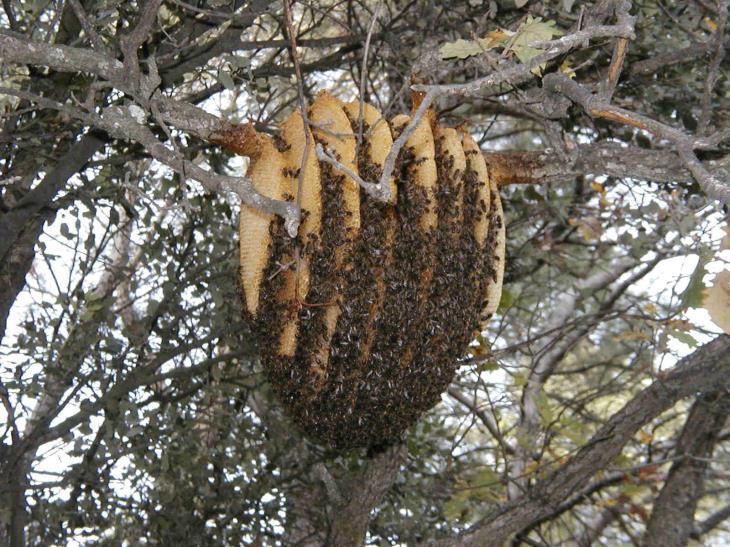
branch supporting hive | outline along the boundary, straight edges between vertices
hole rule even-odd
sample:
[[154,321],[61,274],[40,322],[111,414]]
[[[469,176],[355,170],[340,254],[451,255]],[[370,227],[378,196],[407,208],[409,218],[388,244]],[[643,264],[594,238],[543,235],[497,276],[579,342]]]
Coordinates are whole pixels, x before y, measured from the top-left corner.
[[470,134],[437,125],[431,110],[421,119],[398,156],[387,203],[374,199],[347,174],[314,155],[318,143],[342,165],[366,181],[378,181],[392,144],[411,118],[402,114],[387,122],[371,104],[344,103],[322,92],[309,109],[309,147],[303,117],[295,112],[282,125],[280,135],[273,139],[251,130],[250,126],[217,142],[251,157],[249,175],[258,191],[275,199],[298,200],[304,216],[297,237],[289,237],[281,219],[242,206],[240,221],[241,245],[241,280],[245,309],[258,336],[264,368],[273,388],[296,423],[312,438],[337,449],[379,445],[395,440],[428,409],[437,403],[451,380],[474,330],[495,311],[499,302],[504,266],[505,238],[503,212],[496,184],[491,184],[482,154]]

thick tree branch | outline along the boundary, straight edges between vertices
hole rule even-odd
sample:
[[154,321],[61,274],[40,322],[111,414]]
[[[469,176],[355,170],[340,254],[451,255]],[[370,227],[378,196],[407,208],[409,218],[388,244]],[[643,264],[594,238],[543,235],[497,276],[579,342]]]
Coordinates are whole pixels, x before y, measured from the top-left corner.
[[730,518],[730,504],[728,504],[713,513],[694,528],[691,534],[692,539],[698,540],[705,534],[713,530],[718,526]]
[[[17,295],[24,285],[24,278],[31,265],[35,240],[48,216],[55,214],[48,206],[70,177],[81,169],[96,152],[101,149],[106,141],[104,135],[92,132],[85,135],[60,158],[55,167],[46,174],[36,187],[22,197],[13,209],[0,216],[0,282],[0,340],[3,338],[7,316]],[[21,238],[27,238],[30,234],[29,247],[17,244]]]
[[726,393],[715,393],[699,397],[693,406],[678,440],[675,452],[679,458],[672,465],[663,487],[654,504],[651,516],[642,543],[647,547],[666,547],[686,545],[693,531],[695,510],[704,490],[704,477],[718,437],[730,411],[730,396]]
[[[597,176],[603,175],[618,178],[629,178],[654,182],[679,183],[690,184],[694,182],[692,174],[673,151],[638,148],[607,142],[586,144],[567,151],[563,158],[550,148],[539,151],[485,151],[483,154],[490,169],[490,177],[495,178],[499,185],[563,183],[567,180],[582,175],[591,174]],[[730,155],[718,160],[703,161],[703,166],[716,178],[730,177]]]
[[562,73],[551,73],[543,79],[544,86],[547,91],[559,93],[581,106],[590,117],[602,118],[638,128],[646,131],[660,138],[670,141],[687,168],[708,196],[726,203],[730,203],[730,183],[721,181],[708,172],[696,156],[694,150],[704,148],[707,143],[702,139],[694,139],[679,130],[642,115],[612,105],[601,96],[593,93],[589,90]]
[[51,44],[30,40],[20,35],[0,29],[0,58],[6,63],[17,63],[48,67],[59,72],[85,72],[97,75],[102,78],[111,82],[124,82],[126,77],[123,63],[113,58],[105,56],[101,53],[88,49],[56,44]]
[[[163,96],[158,92],[150,100],[124,108],[115,106],[107,108],[103,116],[98,116],[67,105],[54,105],[40,97],[30,96],[20,91],[4,88],[4,92],[22,96],[48,107],[57,108],[97,128],[102,129],[118,139],[133,140],[143,145],[153,157],[182,175],[194,178],[209,190],[234,192],[246,203],[263,211],[274,213],[283,217],[290,235],[296,233],[300,219],[299,210],[295,204],[270,199],[258,193],[248,178],[244,177],[237,178],[220,175],[205,170],[187,161],[175,152],[170,150],[157,139],[146,124],[146,120],[153,114],[159,114],[162,121],[204,139],[209,139],[214,133],[232,129],[230,124],[190,104],[176,101]],[[138,89],[155,88],[157,84],[147,84],[145,78],[155,79],[156,73],[148,77],[140,76],[141,81],[131,81],[123,64],[113,59],[108,59],[99,53],[84,49],[52,45],[17,38],[6,32],[0,32],[0,54],[6,61],[49,66],[55,70],[77,72],[82,71],[91,72],[110,81],[112,85],[136,98]]]
[[640,393],[607,421],[583,448],[565,464],[537,483],[524,496],[494,511],[460,536],[449,540],[431,542],[430,545],[477,547],[502,545],[509,535],[527,527],[530,523],[551,513],[574,492],[584,487],[595,473],[604,468],[621,452],[624,445],[647,423],[682,399],[700,392],[713,392],[730,389],[730,336],[722,335],[683,359],[669,372],[664,374],[651,385]]
[[403,462],[407,453],[405,445],[399,444],[390,447],[373,457],[361,471],[348,479],[347,484],[339,490],[346,492],[346,502],[338,509],[332,524],[328,545],[335,547],[358,547],[363,545],[367,531],[371,511],[382,499],[392,485]]

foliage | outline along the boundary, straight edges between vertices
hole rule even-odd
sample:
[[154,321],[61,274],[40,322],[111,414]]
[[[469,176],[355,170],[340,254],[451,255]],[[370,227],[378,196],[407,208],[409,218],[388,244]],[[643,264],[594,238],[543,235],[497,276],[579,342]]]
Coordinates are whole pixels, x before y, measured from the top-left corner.
[[[156,108],[167,100],[196,105],[228,122],[249,121],[268,132],[298,105],[297,80],[283,5],[267,2],[184,2],[164,0],[137,52],[143,76],[159,71],[160,87],[154,98],[86,70],[60,71],[52,59],[11,62],[2,48],[0,163],[0,306],[2,342],[0,364],[0,537],[19,538],[20,525],[29,544],[252,544],[349,545],[358,540],[339,540],[347,530],[371,544],[412,544],[432,540],[455,546],[511,508],[538,499],[541,487],[602,439],[594,438],[619,410],[678,371],[677,361],[688,354],[708,359],[702,349],[727,326],[725,255],[719,250],[727,211],[682,159],[677,143],[641,127],[591,113],[574,100],[548,92],[541,77],[562,72],[593,93],[603,93],[618,37],[595,36],[543,62],[547,42],[593,26],[617,24],[621,2],[325,1],[295,3],[292,7],[305,100],[326,88],[346,100],[363,96],[390,116],[410,110],[409,85],[465,84],[526,62],[537,65],[470,96],[444,95],[435,103],[442,124],[465,124],[485,151],[522,150],[541,156],[533,184],[503,186],[508,238],[506,288],[498,313],[472,344],[447,394],[404,438],[404,446],[338,453],[310,443],[293,428],[263,379],[256,343],[242,317],[237,282],[237,198],[192,176],[192,166],[241,178],[247,160],[232,157]],[[508,534],[514,545],[653,543],[652,515],[671,507],[659,493],[681,472],[682,449],[706,465],[694,470],[705,491],[694,494],[688,530],[706,544],[728,542],[728,531],[711,519],[729,507],[727,428],[719,419],[694,422],[696,412],[719,414],[712,396],[727,395],[727,359],[713,389],[699,389],[661,408],[640,406],[638,431],[617,444],[618,456],[562,489]],[[669,2],[633,2],[634,34],[610,103],[700,140],[724,133],[714,144],[694,149],[701,167],[722,182],[730,179],[728,140],[730,101],[723,2]],[[61,3],[19,0],[0,12],[0,35],[103,52],[123,61],[124,37],[136,27],[148,2],[80,0]],[[187,163],[176,173],[133,135],[112,135],[93,118],[112,106],[139,105],[154,138]],[[709,425],[710,448],[690,443],[683,431]],[[377,12],[365,66],[365,41]],[[209,120],[197,111],[190,126]]]

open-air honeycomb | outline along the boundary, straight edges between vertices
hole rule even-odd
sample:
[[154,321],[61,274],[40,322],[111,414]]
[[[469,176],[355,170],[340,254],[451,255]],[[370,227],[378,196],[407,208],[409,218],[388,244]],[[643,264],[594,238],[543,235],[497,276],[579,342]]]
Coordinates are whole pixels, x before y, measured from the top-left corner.
[[424,116],[400,153],[391,180],[391,200],[383,204],[367,194],[349,176],[316,157],[314,145],[320,143],[344,165],[367,181],[377,181],[393,142],[411,118],[402,114],[387,122],[372,105],[364,104],[362,145],[358,146],[360,102],[343,103],[327,93],[320,93],[308,112],[312,141],[305,159],[305,129],[301,114],[294,112],[284,123],[275,139],[244,126],[239,133],[220,136],[217,141],[251,158],[249,174],[257,190],[270,198],[296,200],[300,169],[304,169],[299,199],[304,217],[296,238],[289,237],[280,218],[242,204],[240,219],[241,280],[245,307],[259,340],[263,365],[273,388],[296,423],[313,439],[338,449],[385,444],[398,438],[424,411],[436,404],[449,384],[476,328],[495,311],[499,301],[504,263],[504,220],[497,186],[490,183],[484,158],[472,137],[462,130],[438,126],[431,111]]

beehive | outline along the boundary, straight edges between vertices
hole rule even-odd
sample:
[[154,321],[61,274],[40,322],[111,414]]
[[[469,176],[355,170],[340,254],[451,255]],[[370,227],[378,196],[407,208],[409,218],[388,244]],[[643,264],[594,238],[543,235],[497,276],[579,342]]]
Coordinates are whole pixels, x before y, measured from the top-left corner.
[[291,114],[275,139],[243,126],[240,132],[216,136],[218,142],[251,158],[249,174],[257,190],[270,198],[295,200],[298,192],[304,218],[296,238],[289,237],[281,219],[243,204],[240,217],[241,282],[245,309],[258,336],[263,366],[273,388],[295,422],[312,439],[338,449],[379,445],[395,440],[438,400],[449,384],[474,331],[496,310],[500,296],[504,263],[504,221],[500,199],[476,142],[464,131],[438,126],[431,111],[423,117],[399,154],[391,181],[391,201],[382,204],[364,192],[347,174],[316,158],[314,144],[321,143],[339,162],[368,181],[377,181],[393,142],[411,119],[403,114],[388,121],[372,105],[363,105],[363,137],[358,139],[360,104],[344,103],[322,92],[308,111],[311,144],[305,153],[306,128],[300,113]]

